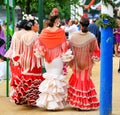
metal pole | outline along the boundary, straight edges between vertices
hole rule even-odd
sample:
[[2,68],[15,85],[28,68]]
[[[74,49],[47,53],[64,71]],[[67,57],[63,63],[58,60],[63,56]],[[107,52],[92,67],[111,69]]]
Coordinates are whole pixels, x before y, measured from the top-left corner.
[[[38,10],[39,22],[40,28],[39,32],[41,32],[43,28],[43,0],[38,0]],[[42,66],[42,73],[45,73],[46,71],[44,66]]]
[[[9,48],[9,23],[10,15],[9,11],[10,13],[9,6],[9,0],[7,0],[6,8],[7,10],[6,14],[7,20],[7,35],[6,46],[6,50],[10,49]],[[9,97],[9,60],[7,58],[7,62],[6,60],[7,63],[6,70],[6,96]]]
[[39,32],[41,32],[43,28],[43,0],[38,0],[38,10],[39,22],[40,28]]
[[[112,109],[112,80],[113,68],[112,70],[113,66],[113,29],[110,27],[106,27],[108,28],[102,28],[101,31],[101,66],[100,75],[101,73],[100,78],[100,115],[111,115]],[[108,20],[104,20],[104,23],[108,23],[110,21]]]

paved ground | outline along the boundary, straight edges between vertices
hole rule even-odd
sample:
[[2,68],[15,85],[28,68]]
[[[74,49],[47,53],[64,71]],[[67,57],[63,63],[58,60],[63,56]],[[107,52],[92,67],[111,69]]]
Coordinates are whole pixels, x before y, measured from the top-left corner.
[[[4,81],[0,82],[0,115],[57,115],[55,114],[61,115],[65,115],[63,114],[68,115],[99,115],[99,110],[93,111],[77,111],[74,109],[68,106],[66,106],[64,110],[60,111],[48,111],[40,109],[36,107],[30,107],[22,105],[16,105],[10,102],[8,97],[5,97],[6,93],[6,89],[5,85],[6,83],[7,82]],[[119,59],[118,57],[114,57],[113,60],[113,100],[112,115],[120,115],[120,89],[119,91],[120,83],[120,74],[117,73]],[[99,90],[100,84],[100,62],[99,62],[95,64],[93,70],[93,74],[92,78],[95,84],[98,95],[99,98],[99,94],[100,90],[99,92],[100,88]],[[69,73],[67,77],[66,76],[66,80],[68,80],[71,73],[71,72],[69,69]]]

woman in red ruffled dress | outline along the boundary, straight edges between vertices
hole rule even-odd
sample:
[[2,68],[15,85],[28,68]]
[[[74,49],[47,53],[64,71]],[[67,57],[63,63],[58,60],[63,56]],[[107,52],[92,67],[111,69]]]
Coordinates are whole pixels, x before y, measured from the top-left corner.
[[66,38],[64,30],[58,27],[59,21],[60,21],[59,18],[58,12],[56,11],[54,11],[58,9],[53,9],[53,10],[50,14],[49,20],[48,27],[42,30],[41,34],[39,36],[39,40],[37,43],[41,44],[36,47],[36,55],[40,55],[44,57],[45,65],[46,72],[42,76],[46,79],[40,84],[39,89],[40,93],[41,92],[38,99],[37,100],[37,106],[41,108],[44,108],[48,110],[54,110],[63,109],[65,105],[65,100],[67,92],[67,84],[65,80],[65,76],[63,74],[63,68],[64,64],[61,57],[67,50],[68,48],[68,43],[66,42]]
[[34,49],[35,41],[37,40],[38,36],[32,29],[37,24],[38,24],[36,20],[30,16],[30,19],[24,20],[20,23],[20,28],[22,29],[16,32],[15,32],[12,38],[12,41],[10,49],[6,52],[5,56],[10,59],[10,67],[12,76],[10,80],[11,91],[10,94],[10,100],[15,103],[18,104],[25,104],[34,106],[36,105],[36,101],[39,96],[39,92],[40,93],[38,89],[39,84],[43,81],[42,72],[41,62],[41,58],[37,58],[34,54]]
[[97,96],[97,95],[94,84],[91,78],[91,73],[93,65],[94,60],[96,60],[98,61],[99,56],[100,58],[100,51],[98,46],[97,43],[96,39],[94,35],[88,31],[89,19],[87,18],[82,17],[80,22],[81,30],[78,32],[74,33],[70,40],[70,44],[74,57],[74,58],[69,64],[73,71],[73,73],[69,81],[68,95],[67,100],[69,104],[73,107],[77,109],[84,110],[91,110],[98,109],[99,107],[99,102]]

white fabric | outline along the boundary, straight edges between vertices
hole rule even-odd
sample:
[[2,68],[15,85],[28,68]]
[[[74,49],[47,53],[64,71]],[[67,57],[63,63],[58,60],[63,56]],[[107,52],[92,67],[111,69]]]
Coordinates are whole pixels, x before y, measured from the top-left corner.
[[0,80],[1,80],[5,79],[6,75],[6,61],[2,61],[4,62],[0,62]]
[[41,92],[39,96],[39,97],[36,102],[37,104],[37,106],[45,108],[49,110],[62,109],[64,108],[65,104],[65,100],[64,100],[66,96],[67,92],[67,84],[64,79],[66,78],[64,77],[66,76],[62,75],[63,69],[63,63],[61,59],[62,58],[59,58],[55,59],[50,63],[45,62],[46,73],[43,74],[43,77],[46,79],[40,84],[39,89],[40,93]]
[[112,5],[108,4],[107,6],[104,4],[102,4],[101,7],[101,14],[106,14],[112,17],[113,17],[113,9]]
[[74,32],[78,32],[78,29],[76,25],[74,24],[70,26],[65,28],[65,32],[68,32],[69,36],[68,38],[69,40]]
[[[2,61],[4,62],[0,62],[0,80],[5,80],[6,78],[6,68],[7,64],[6,61]],[[10,66],[9,69],[9,76],[11,76]]]

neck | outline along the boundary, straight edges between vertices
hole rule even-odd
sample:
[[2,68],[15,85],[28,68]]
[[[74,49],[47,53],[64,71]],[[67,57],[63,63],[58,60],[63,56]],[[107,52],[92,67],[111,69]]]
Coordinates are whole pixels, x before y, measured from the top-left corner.
[[46,28],[51,31],[55,31],[59,28],[55,26],[51,27]]

